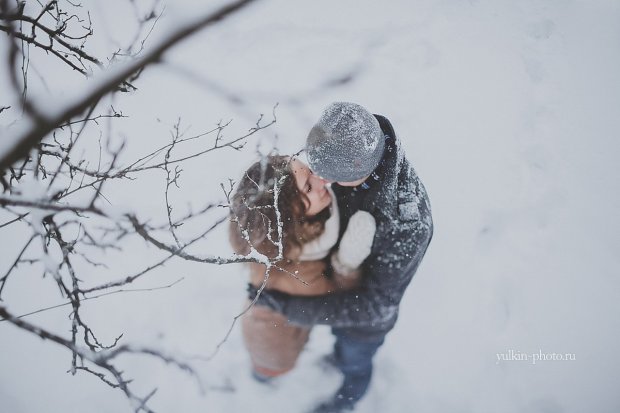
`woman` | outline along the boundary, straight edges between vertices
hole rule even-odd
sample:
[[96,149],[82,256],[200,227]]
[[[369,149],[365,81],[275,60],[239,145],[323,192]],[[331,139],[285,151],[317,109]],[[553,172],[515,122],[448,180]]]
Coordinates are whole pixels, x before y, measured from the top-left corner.
[[[243,176],[232,199],[230,235],[231,244],[237,253],[244,255],[259,253],[273,264],[268,269],[266,265],[254,262],[250,263],[250,283],[257,287],[266,282],[266,288],[297,295],[321,295],[341,289],[351,288],[357,284],[359,272],[357,268],[370,252],[368,248],[355,248],[357,242],[361,245],[371,244],[375,229],[374,220],[370,214],[364,213],[350,219],[355,228],[350,223],[341,243],[340,250],[331,255],[331,266],[325,261],[339,237],[339,218],[337,206],[333,193],[326,185],[326,181],[311,173],[308,167],[297,159],[283,156],[270,156],[250,166]],[[263,307],[254,306],[242,318],[242,328],[244,341],[252,360],[254,377],[262,381],[282,374],[293,368],[298,356],[309,337],[310,328],[290,325],[281,314]],[[339,271],[329,271],[334,267]]]

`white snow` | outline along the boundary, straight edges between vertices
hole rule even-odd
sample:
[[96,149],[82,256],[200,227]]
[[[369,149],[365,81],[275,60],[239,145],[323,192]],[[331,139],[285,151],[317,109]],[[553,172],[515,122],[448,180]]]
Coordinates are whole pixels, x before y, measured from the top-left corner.
[[[609,0],[493,0],[329,1],[295,2],[261,1],[220,28],[205,32],[172,52],[165,63],[141,74],[136,94],[119,96],[113,104],[131,117],[114,131],[128,138],[129,154],[140,154],[169,141],[169,128],[180,115],[193,133],[210,129],[221,119],[236,118],[228,137],[253,125],[259,112],[269,118],[274,103],[279,102],[277,125],[264,136],[276,134],[281,152],[297,152],[323,109],[332,101],[351,101],[390,118],[409,158],[429,192],[436,229],[431,246],[403,300],[397,325],[377,355],[372,387],[356,412],[456,412],[612,413],[619,412],[620,348],[620,254],[620,195],[617,160],[620,155],[620,81],[620,2]],[[169,289],[113,295],[84,303],[84,316],[106,343],[125,332],[122,342],[204,356],[211,354],[243,307],[247,274],[242,265],[209,266],[175,260],[139,281],[134,288],[161,286],[185,276],[184,281]],[[159,387],[151,403],[157,412],[296,412],[305,410],[338,387],[339,374],[321,369],[315,361],[330,350],[332,339],[327,328],[316,328],[295,370],[269,387],[252,382],[238,327],[211,362],[194,361],[208,389],[203,397],[190,376],[143,356],[122,358],[122,368],[142,395]],[[70,376],[70,353],[1,322],[0,399],[6,412],[77,411],[122,412],[131,408],[120,392],[83,373]],[[180,209],[223,197],[219,183],[238,176],[256,157],[257,140],[250,140],[244,152],[225,150],[184,170],[181,189],[171,193]],[[1,303],[18,314],[61,302],[55,283],[25,264],[6,286]],[[110,251],[103,258],[111,269],[80,267],[90,283],[113,280],[160,259],[156,250],[127,240],[121,252]],[[161,176],[106,188],[108,198],[143,214],[165,214]],[[29,236],[21,227],[0,228],[1,275]],[[30,321],[69,337],[69,307],[28,317]],[[497,355],[512,352],[524,354],[574,354],[575,360],[499,361]],[[208,238],[197,253],[230,255],[224,227]],[[184,15],[199,3],[187,0],[170,3],[170,15]],[[50,101],[70,80],[53,71],[59,82],[49,82]],[[18,110],[0,113],[0,124],[7,125]],[[174,67],[183,67],[199,77],[186,77]],[[34,75],[31,88],[45,93]],[[45,55],[32,65],[46,68]],[[206,229],[194,223],[181,231]],[[98,13],[116,13],[111,5]],[[0,212],[1,223],[13,217]],[[337,82],[351,74],[352,81]]]

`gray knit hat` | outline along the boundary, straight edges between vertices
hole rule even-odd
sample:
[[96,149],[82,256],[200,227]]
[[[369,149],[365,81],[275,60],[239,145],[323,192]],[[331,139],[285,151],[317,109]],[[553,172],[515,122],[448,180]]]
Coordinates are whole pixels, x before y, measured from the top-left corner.
[[384,135],[376,118],[362,106],[347,102],[334,102],[327,107],[308,135],[306,146],[308,161],[313,172],[326,179],[339,182],[352,182],[370,175],[378,165],[383,155],[384,149]]

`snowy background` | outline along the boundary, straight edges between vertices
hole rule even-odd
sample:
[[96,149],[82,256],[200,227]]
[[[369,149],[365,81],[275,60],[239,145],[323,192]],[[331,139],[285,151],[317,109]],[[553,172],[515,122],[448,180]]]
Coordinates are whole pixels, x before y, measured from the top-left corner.
[[[117,96],[112,104],[131,118],[117,123],[113,134],[128,139],[128,157],[165,142],[178,117],[191,134],[210,129],[221,119],[235,119],[230,134],[250,128],[260,112],[268,116],[277,101],[278,124],[261,134],[263,145],[275,144],[284,153],[300,150],[310,127],[327,104],[335,100],[353,101],[390,118],[430,196],[436,231],[429,250],[403,300],[399,322],[376,357],[376,368],[371,390],[359,406],[358,412],[461,412],[608,413],[619,412],[620,348],[620,188],[617,162],[620,154],[620,0],[502,0],[302,1],[267,0],[256,3],[225,23],[191,38],[168,56],[165,64],[145,71],[134,94]],[[121,294],[84,303],[84,315],[107,342],[123,332],[125,342],[150,344],[179,354],[209,356],[242,306],[247,275],[242,265],[212,266],[175,261],[132,286],[136,288],[159,286],[184,277],[182,282],[167,290]],[[193,362],[208,387],[202,396],[192,378],[149,358],[126,357],[121,364],[140,394],[159,388],[151,404],[158,412],[301,412],[333,392],[340,381],[338,373],[321,370],[316,361],[331,348],[329,329],[317,328],[295,371],[268,387],[253,382],[249,376],[249,362],[237,327],[213,360]],[[69,375],[70,353],[5,323],[0,323],[0,411],[9,413],[58,412],[130,412],[126,398],[88,374]],[[180,205],[222,198],[219,183],[238,176],[256,157],[254,140],[245,152],[224,151],[185,170],[174,200]],[[60,302],[52,280],[31,268],[13,279],[4,292],[7,307],[18,314]],[[129,183],[106,194],[115,204],[131,206],[146,215],[164,213],[162,176]],[[134,16],[120,14],[106,2],[85,1],[100,29],[101,48],[112,48]],[[124,252],[107,257],[113,268],[91,275],[114,279],[155,260],[159,253],[138,243],[123,245]],[[69,87],[79,90],[83,82],[33,58],[33,69],[48,79],[47,89],[33,80],[32,92],[51,104]],[[171,1],[152,36],[153,40],[186,16],[216,7],[204,1]],[[1,271],[10,264],[27,235],[0,228]],[[60,334],[69,337],[68,309],[57,309],[28,318],[32,323],[50,326]],[[497,353],[572,353],[575,361],[498,361]],[[211,252],[227,252],[224,230],[202,245]],[[1,83],[0,99],[7,99],[7,84]]]

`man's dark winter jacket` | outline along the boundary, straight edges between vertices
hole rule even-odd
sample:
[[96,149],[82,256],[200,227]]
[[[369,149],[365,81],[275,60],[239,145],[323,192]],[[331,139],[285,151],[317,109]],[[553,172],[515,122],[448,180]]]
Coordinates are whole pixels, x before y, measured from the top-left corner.
[[360,209],[370,212],[376,220],[377,228],[371,253],[362,266],[363,279],[361,288],[322,296],[302,297],[264,290],[257,304],[266,305],[284,314],[293,323],[304,325],[325,324],[336,327],[351,328],[352,334],[369,337],[378,334],[383,334],[392,329],[398,316],[398,307],[405,290],[415,273],[427,249],[433,233],[433,226],[429,201],[424,187],[406,158],[390,123],[384,116],[376,116],[386,137],[386,149],[380,165],[366,181],[365,185],[354,188],[332,184],[337,197],[341,216],[341,232],[345,229],[351,216]]

